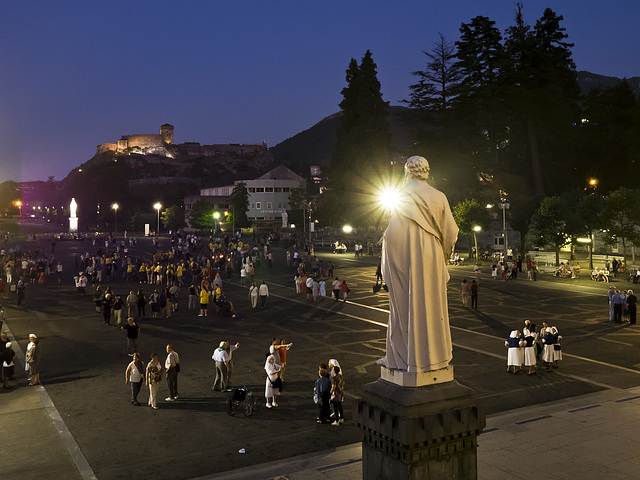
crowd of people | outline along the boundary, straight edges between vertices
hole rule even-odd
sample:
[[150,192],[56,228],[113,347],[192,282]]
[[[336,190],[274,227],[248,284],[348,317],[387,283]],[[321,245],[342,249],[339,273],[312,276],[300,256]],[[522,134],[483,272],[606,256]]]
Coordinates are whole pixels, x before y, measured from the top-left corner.
[[550,372],[560,367],[558,363],[562,358],[561,339],[557,327],[548,325],[545,321],[539,332],[536,325],[529,320],[525,320],[525,324],[522,330],[513,330],[505,341],[505,345],[508,349],[507,358],[507,372],[517,374],[526,368],[528,375],[535,375],[538,363],[542,364],[546,371]]

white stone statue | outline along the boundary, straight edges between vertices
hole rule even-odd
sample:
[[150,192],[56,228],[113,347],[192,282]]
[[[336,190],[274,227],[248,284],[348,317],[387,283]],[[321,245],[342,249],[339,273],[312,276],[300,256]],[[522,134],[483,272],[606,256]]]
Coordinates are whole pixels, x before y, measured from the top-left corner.
[[288,214],[286,211],[282,211],[284,212],[281,212],[282,218],[282,227],[283,229],[288,227]]
[[70,205],[70,217],[72,218],[76,218],[77,216],[77,204],[75,200],[75,198],[72,198]]
[[392,369],[417,374],[446,368],[452,359],[452,346],[449,322],[446,286],[449,279],[447,264],[456,242],[458,230],[445,195],[428,184],[429,164],[425,157],[413,156],[405,163],[405,181],[399,206],[391,218],[383,237],[382,260],[382,272],[389,290],[390,311],[386,344],[386,356],[377,363]]

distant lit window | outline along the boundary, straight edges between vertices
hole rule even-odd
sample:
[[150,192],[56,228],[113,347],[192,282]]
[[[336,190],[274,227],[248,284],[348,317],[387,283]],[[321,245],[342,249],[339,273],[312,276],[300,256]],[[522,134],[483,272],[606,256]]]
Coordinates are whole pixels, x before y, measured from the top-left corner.
[[256,209],[261,209],[261,202],[256,202]]

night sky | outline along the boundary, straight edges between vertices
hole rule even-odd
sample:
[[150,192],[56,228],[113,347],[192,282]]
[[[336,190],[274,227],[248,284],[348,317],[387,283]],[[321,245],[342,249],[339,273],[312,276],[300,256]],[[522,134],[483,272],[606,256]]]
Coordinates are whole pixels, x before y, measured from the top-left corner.
[[[408,86],[415,81],[410,72],[424,68],[426,58],[422,51],[431,49],[440,32],[450,41],[458,40],[460,24],[478,15],[489,16],[502,31],[514,22],[514,0],[429,1],[425,0],[375,1],[163,1],[4,1],[0,17],[0,183],[9,179],[18,181],[63,179],[70,170],[92,157],[98,144],[117,141],[124,134],[159,133],[159,126],[167,122],[175,126],[175,143],[253,143],[265,141],[271,147],[337,112],[349,59],[360,59],[369,48],[377,65],[384,99],[395,105],[408,96]],[[526,22],[533,25],[547,6],[563,16],[577,69],[617,77],[640,76],[639,30],[640,1],[624,0],[611,2],[566,0],[523,1]]]

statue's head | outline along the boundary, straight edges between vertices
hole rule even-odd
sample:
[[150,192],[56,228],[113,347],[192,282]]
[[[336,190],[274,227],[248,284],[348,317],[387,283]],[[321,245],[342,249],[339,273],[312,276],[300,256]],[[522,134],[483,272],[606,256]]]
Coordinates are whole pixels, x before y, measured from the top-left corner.
[[404,167],[405,173],[405,179],[416,178],[424,181],[428,180],[430,168],[429,163],[426,158],[419,156],[411,156],[406,162]]

